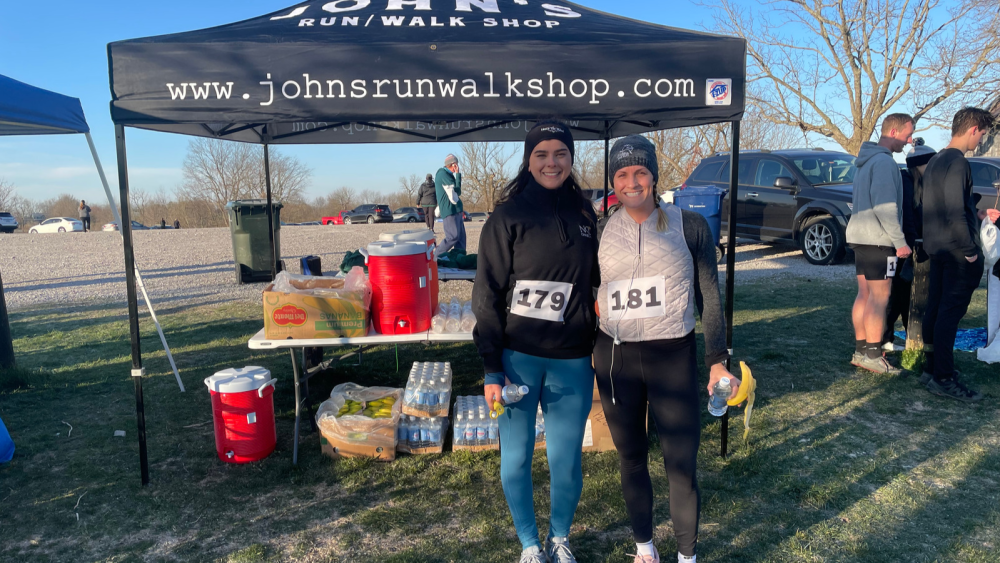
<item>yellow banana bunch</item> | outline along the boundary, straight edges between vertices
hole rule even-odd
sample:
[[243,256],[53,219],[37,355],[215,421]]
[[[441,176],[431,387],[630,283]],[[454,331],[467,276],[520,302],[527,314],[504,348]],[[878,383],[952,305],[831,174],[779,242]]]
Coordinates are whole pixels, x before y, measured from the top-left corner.
[[745,362],[740,361],[741,373],[741,383],[737,395],[726,402],[730,406],[736,406],[747,400],[747,404],[744,415],[744,423],[745,429],[743,438],[746,440],[750,430],[749,424],[755,399],[756,381],[753,377],[750,369]]
[[347,399],[337,414],[338,418],[345,415],[353,415],[360,414],[366,417],[376,419],[391,418],[393,406],[397,399],[393,396],[387,396],[365,403]]

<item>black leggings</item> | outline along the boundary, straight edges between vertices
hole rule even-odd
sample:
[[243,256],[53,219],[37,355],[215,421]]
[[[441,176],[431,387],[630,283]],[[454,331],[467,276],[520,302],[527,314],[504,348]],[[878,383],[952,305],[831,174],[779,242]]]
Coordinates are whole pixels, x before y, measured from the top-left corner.
[[[693,332],[681,339],[628,343],[612,346],[614,339],[599,330],[594,356],[596,376],[604,410],[619,457],[623,492],[636,543],[652,541],[653,525],[653,491],[648,468],[647,407],[652,411],[668,476],[670,513],[680,554],[695,555],[700,511],[700,493],[696,477],[697,452],[700,440],[700,403],[697,377],[695,336]],[[612,349],[614,358],[613,383],[611,377]]]

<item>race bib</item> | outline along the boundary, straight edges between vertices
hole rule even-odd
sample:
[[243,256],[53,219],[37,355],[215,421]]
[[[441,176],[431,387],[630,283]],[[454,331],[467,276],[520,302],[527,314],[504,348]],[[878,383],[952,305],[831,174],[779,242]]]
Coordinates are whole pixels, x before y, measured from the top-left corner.
[[650,318],[666,316],[666,307],[663,301],[665,286],[665,279],[662,275],[637,279],[613,281],[608,284],[607,295],[609,318],[611,321]]
[[891,278],[895,277],[897,268],[898,257],[894,256],[889,256],[891,257],[887,257],[887,268],[886,277]]
[[572,284],[560,282],[524,280],[519,280],[516,285],[510,309],[512,314],[541,320],[559,322],[563,321],[565,309],[572,291]]

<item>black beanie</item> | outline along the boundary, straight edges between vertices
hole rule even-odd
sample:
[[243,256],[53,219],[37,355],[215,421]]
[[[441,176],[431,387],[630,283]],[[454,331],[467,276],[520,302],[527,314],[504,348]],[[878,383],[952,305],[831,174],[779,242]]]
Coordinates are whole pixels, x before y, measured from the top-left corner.
[[540,142],[555,139],[562,141],[568,148],[571,154],[571,158],[575,156],[575,150],[573,137],[569,127],[562,122],[551,120],[538,122],[528,133],[525,140],[525,145],[524,156],[526,160],[534,149]]
[[654,184],[658,182],[658,164],[655,147],[648,139],[640,135],[629,135],[617,141],[612,148],[609,155],[609,178],[613,180],[614,176],[620,169],[631,166],[640,165],[645,167],[652,173]]

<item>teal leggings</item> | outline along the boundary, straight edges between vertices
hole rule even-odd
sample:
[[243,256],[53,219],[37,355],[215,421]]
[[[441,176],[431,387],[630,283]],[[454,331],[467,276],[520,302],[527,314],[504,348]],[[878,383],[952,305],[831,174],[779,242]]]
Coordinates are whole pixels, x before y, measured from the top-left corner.
[[581,451],[586,421],[591,409],[594,383],[594,373],[590,357],[565,360],[548,359],[504,349],[503,364],[507,378],[514,384],[527,386],[530,392],[518,402],[508,406],[499,420],[501,447],[501,479],[504,491],[522,547],[541,546],[534,510],[531,468],[534,449],[536,411],[540,403],[545,422],[547,454],[550,473],[551,512],[549,537],[565,537],[569,535],[571,525],[582,491]]

